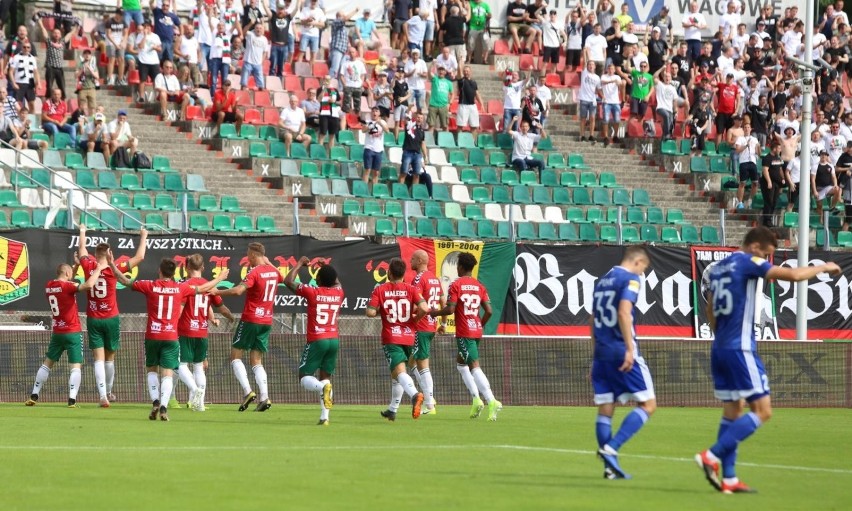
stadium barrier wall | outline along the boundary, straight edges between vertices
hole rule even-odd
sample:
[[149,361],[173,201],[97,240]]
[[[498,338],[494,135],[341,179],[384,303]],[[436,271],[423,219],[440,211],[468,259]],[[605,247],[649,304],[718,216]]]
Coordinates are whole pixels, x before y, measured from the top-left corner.
[[[589,339],[489,337],[480,342],[480,361],[497,397],[506,405],[589,406],[593,405],[589,374],[593,345]],[[761,356],[767,368],[774,405],[782,407],[852,407],[852,344],[807,342],[765,342],[760,345]],[[663,406],[716,406],[710,372],[710,341],[640,339],[640,348],[652,372],[659,404]],[[341,339],[338,367],[333,379],[336,403],[386,406],[390,392],[389,372],[377,336],[348,336]],[[49,339],[49,332],[3,332],[0,336],[0,401],[22,403],[30,393],[36,372],[43,359]],[[276,404],[313,403],[316,397],[302,389],[298,377],[298,364],[304,344],[304,336],[272,334],[264,364],[268,374],[271,400]],[[115,393],[121,402],[149,403],[144,365],[143,332],[127,332],[122,335],[122,348],[117,357]],[[451,336],[437,336],[432,346],[430,367],[435,381],[436,399],[440,404],[469,404],[469,398],[455,367],[455,342]],[[241,397],[241,392],[229,365],[230,334],[212,334],[210,339],[207,401],[213,403],[236,403]],[[64,402],[67,396],[68,365],[63,359],[54,368],[42,394],[42,402]],[[92,370],[91,351],[86,348],[80,402],[97,403]],[[187,390],[181,383],[176,383],[181,401],[186,400]]]

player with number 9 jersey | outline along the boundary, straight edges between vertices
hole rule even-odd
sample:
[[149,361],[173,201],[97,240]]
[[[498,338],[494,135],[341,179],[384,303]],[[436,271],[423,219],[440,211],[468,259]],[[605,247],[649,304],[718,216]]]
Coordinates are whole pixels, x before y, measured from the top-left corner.
[[490,299],[484,285],[476,279],[470,276],[460,277],[453,282],[448,290],[448,306],[454,307],[456,338],[479,339],[483,336],[483,325],[479,315],[482,304],[490,304]]

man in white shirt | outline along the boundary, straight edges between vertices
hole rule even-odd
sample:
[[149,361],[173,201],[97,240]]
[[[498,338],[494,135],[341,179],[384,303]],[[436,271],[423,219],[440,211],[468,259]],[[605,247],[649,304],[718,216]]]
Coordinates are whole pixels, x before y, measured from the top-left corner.
[[381,117],[381,112],[377,105],[371,109],[371,116],[370,120],[363,124],[361,131],[365,133],[363,161],[364,167],[363,180],[365,183],[369,181],[372,174],[372,184],[377,184],[381,169],[384,151],[384,135],[388,130],[388,126]]
[[248,86],[249,75],[254,76],[258,90],[263,90],[265,87],[263,67],[263,63],[268,59],[271,47],[269,41],[264,35],[265,25],[257,23],[252,31],[246,32],[246,49],[243,61],[243,66],[241,78],[241,87],[245,90]]
[[293,140],[302,143],[307,150],[310,146],[311,142],[310,136],[305,133],[306,123],[304,112],[298,105],[299,98],[294,94],[289,97],[289,106],[282,109],[280,113],[279,120],[280,135],[283,139],[289,156],[291,153],[291,145]]
[[437,68],[442,67],[447,71],[447,77],[454,81],[457,77],[459,67],[457,59],[451,52],[449,46],[445,46],[441,48],[441,52],[437,58],[434,61],[432,68],[434,73]]
[[[512,164],[515,170],[519,172],[530,169],[537,169],[540,173],[544,166],[544,161],[530,157],[535,146],[541,138],[548,136],[543,128],[539,134],[530,132],[530,123],[523,120],[520,124],[520,132],[509,129],[508,133],[513,138],[512,160]],[[519,116],[515,115],[512,120],[512,124],[518,121]]]
[[415,49],[423,51],[423,45],[427,30],[428,23],[427,20],[430,16],[430,12],[421,10],[418,16],[412,16],[404,25],[404,32],[406,35],[408,42],[408,49],[413,51]]
[[830,123],[830,132],[823,137],[823,142],[825,150],[829,153],[831,164],[835,166],[841,154],[845,151],[847,143],[847,139],[840,134],[840,121],[835,119]]
[[730,40],[734,35],[737,29],[736,27],[741,23],[741,17],[740,12],[736,10],[736,6],[733,2],[729,2],[727,6],[727,12],[720,17],[719,28],[723,35],[724,40]]
[[174,73],[174,65],[171,61],[165,60],[162,66],[162,72],[155,77],[154,84],[155,92],[161,107],[161,115],[164,120],[169,120],[167,114],[167,106],[169,102],[178,103],[181,107],[181,119],[186,119],[186,110],[190,102],[190,97],[182,90],[179,79]]
[[[657,104],[656,111],[661,119],[662,128],[663,132],[662,136],[663,140],[671,139],[673,135],[674,120],[675,118],[674,114],[675,104],[679,104],[684,101],[678,95],[677,89],[671,82],[671,74],[662,67],[654,74],[654,86]],[[662,73],[662,79],[659,78]]]
[[601,87],[603,99],[604,118],[602,125],[602,137],[606,146],[619,141],[617,136],[612,135],[617,132],[621,117],[622,101],[620,95],[620,90],[622,87],[622,78],[615,73],[615,66],[610,63],[607,67],[607,72],[601,78]]
[[340,67],[340,73],[338,80],[343,89],[343,102],[342,109],[345,114],[353,110],[360,119],[361,102],[363,87],[366,80],[366,68],[355,47],[349,46],[348,55],[343,61]]
[[702,30],[707,27],[706,20],[703,15],[698,10],[699,6],[697,1],[694,0],[689,3],[689,13],[683,17],[682,26],[684,30],[684,39],[687,43],[687,54],[691,62],[696,62],[699,58],[701,53],[702,37]]
[[306,3],[300,14],[300,23],[301,31],[300,49],[310,63],[313,64],[319,49],[319,30],[325,26],[326,17],[323,11],[319,6],[318,0],[310,0],[310,3]]
[[601,33],[601,25],[596,23],[593,29],[593,33],[586,39],[583,50],[583,57],[585,62],[594,62],[595,66],[595,73],[599,76],[603,73],[608,43],[605,37]]
[[127,111],[122,109],[117,112],[117,118],[108,124],[108,130],[110,137],[110,152],[113,153],[120,147],[126,147],[130,152],[130,156],[137,151],[138,143],[138,139],[133,136],[130,125],[127,121]]
[[759,174],[757,164],[760,153],[760,145],[758,139],[751,134],[751,124],[743,124],[743,136],[740,136],[736,141],[734,149],[739,156],[739,184],[737,192],[737,209],[743,209],[747,205],[743,202],[744,196],[745,184],[748,180],[752,184],[748,201],[749,207],[758,187]]
[[415,49],[410,52],[411,58],[406,64],[404,70],[408,85],[416,104],[418,110],[422,110],[425,96],[425,81],[428,76],[428,69],[426,64],[420,57],[421,53],[419,49]]
[[137,92],[137,101],[140,102],[144,101],[144,91],[146,82],[148,78],[154,79],[160,72],[160,63],[159,52],[162,51],[160,38],[152,30],[151,22],[146,20],[143,24],[141,33],[137,36],[136,45],[139,75],[140,79]]
[[101,112],[97,112],[92,119],[84,128],[85,143],[80,145],[85,147],[87,152],[101,152],[104,156],[105,162],[109,163],[110,157],[110,137],[108,128],[105,121],[105,115]]
[[586,141],[586,134],[588,134],[588,141],[594,144],[595,123],[597,115],[597,106],[598,92],[600,89],[601,79],[595,72],[596,64],[594,61],[586,60],[586,68],[582,72],[580,78],[580,85],[578,94],[580,121],[580,142]]

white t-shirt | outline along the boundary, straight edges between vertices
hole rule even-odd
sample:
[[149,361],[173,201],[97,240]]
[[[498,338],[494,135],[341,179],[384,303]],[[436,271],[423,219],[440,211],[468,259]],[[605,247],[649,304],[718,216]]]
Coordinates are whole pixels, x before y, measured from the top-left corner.
[[180,82],[177,76],[173,74],[167,76],[161,72],[155,77],[154,84],[154,88],[157,90],[165,90],[168,92],[178,93],[181,89]]
[[[746,47],[750,38],[749,34],[739,35],[738,34],[733,36],[731,44],[734,50],[734,56],[737,58],[741,57],[745,52]],[[755,46],[762,48],[762,40],[758,39],[759,44]]]
[[161,46],[161,39],[154,33],[152,32],[146,36],[142,32],[137,36],[136,45],[138,52],[138,59],[140,63],[148,65],[160,65],[160,60],[158,52],[155,48]]
[[789,30],[783,34],[781,41],[784,47],[785,53],[789,55],[794,55],[798,53],[802,40],[803,33],[797,32],[793,30]]
[[368,130],[365,137],[364,146],[364,150],[370,150],[374,152],[382,153],[384,150],[384,129],[381,122],[376,122],[371,120],[366,123]]
[[409,19],[406,23],[408,30],[408,34],[409,42],[419,46],[422,45],[425,36],[426,26],[426,21],[422,19],[418,14]]
[[547,19],[545,19],[541,24],[542,28],[543,46],[551,48],[558,48],[561,44],[559,36],[560,25],[554,24]]
[[504,109],[520,109],[521,101],[524,88],[524,81],[519,81],[503,87],[504,93]]
[[677,95],[677,89],[670,83],[667,84],[659,80],[654,86],[656,97],[658,110],[662,109],[663,111],[674,112],[674,102]]
[[567,36],[568,36],[567,49],[572,50],[578,50],[582,48],[582,27],[578,30],[572,30],[570,29],[572,21],[570,22],[566,28]]
[[289,106],[282,109],[280,113],[279,120],[283,123],[285,128],[296,133],[301,129],[301,125],[306,121],[304,111],[300,108],[291,109]]
[[268,39],[264,36],[257,36],[252,30],[246,33],[246,40],[247,44],[244,59],[249,64],[260,66],[264,60],[264,55],[269,53],[270,49],[270,45]]
[[800,159],[797,157],[792,159],[788,162],[787,167],[790,173],[790,178],[793,183],[797,185],[800,181],[801,169],[800,163]]
[[741,21],[741,15],[737,12],[732,13],[725,13],[720,17],[719,28],[723,33],[723,36],[727,39],[729,35],[736,34],[737,28]]
[[111,135],[113,139],[121,143],[124,143],[132,137],[132,132],[130,127],[129,122],[125,121],[119,129],[118,119],[115,119],[108,124],[108,130]]
[[739,154],[739,163],[750,162],[757,164],[759,143],[756,137],[751,135],[749,136],[742,136],[737,138],[735,146],[740,147],[742,146],[746,148]]
[[831,164],[836,165],[840,155],[846,150],[847,141],[842,135],[834,135],[828,134],[823,138],[823,142],[825,149],[829,153]]
[[624,45],[638,45],[639,40],[637,35],[629,32],[622,32],[622,38]]
[[[326,20],[326,16],[321,8],[311,9],[310,6],[305,6],[300,13],[300,18],[303,20],[312,19],[314,23],[319,22],[324,23]],[[301,25],[302,29],[302,36],[317,37],[319,36],[319,28],[311,25]]]
[[621,77],[615,74],[610,75],[606,74],[601,77],[601,87],[603,94],[603,100],[605,104],[620,104],[621,100],[619,94],[619,87],[622,82]]
[[199,42],[197,37],[189,38],[185,37],[181,37],[179,49],[181,53],[189,64],[198,64],[198,56]]
[[436,66],[445,68],[448,72],[448,74],[458,72],[458,62],[455,56],[451,52],[448,58],[445,59],[442,52],[434,61]]
[[[219,21],[215,16],[212,20],[208,19],[206,12],[202,12],[199,17],[198,36],[199,43],[203,44],[212,45],[213,41],[213,37],[217,29]],[[210,27],[210,22],[212,22],[212,30]]]
[[428,69],[424,60],[418,59],[416,63],[412,60],[408,61],[405,66],[405,73],[407,74],[413,72],[413,74],[406,79],[410,90],[425,90],[425,78],[419,75],[422,73],[427,73]]
[[577,98],[581,101],[593,103],[597,102],[597,91],[601,85],[601,80],[598,75],[585,69],[581,73],[579,93]]
[[366,67],[361,59],[350,60],[347,56],[341,65],[340,72],[344,86],[350,88],[361,88],[363,85],[363,78],[366,74]]
[[548,87],[542,83],[537,86],[537,95],[546,109],[549,109],[550,103],[552,99],[552,93],[549,87]]
[[540,135],[529,132],[525,135],[520,132],[512,132],[512,137],[514,141],[513,145],[512,156],[511,155],[512,160],[520,159],[524,160],[530,157],[535,144],[541,139]]
[[688,20],[694,24],[684,28],[684,40],[701,40],[702,36],[701,29],[697,27],[701,25],[706,25],[706,20],[702,14],[698,12],[694,13],[689,13],[684,16],[684,23]]
[[600,62],[605,61],[606,50],[608,44],[606,38],[602,35],[597,35],[593,34],[588,36],[585,43],[585,48],[588,48],[589,59],[593,61]]
[[734,64],[733,58],[729,58],[723,54],[717,58],[717,64],[718,68],[722,75],[722,76],[726,76],[730,69],[732,69]]

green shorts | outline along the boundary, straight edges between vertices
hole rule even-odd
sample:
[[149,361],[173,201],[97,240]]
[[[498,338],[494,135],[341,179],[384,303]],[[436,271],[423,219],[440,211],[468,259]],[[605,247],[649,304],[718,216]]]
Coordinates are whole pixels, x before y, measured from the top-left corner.
[[386,344],[382,346],[384,354],[388,364],[388,366],[391,371],[400,364],[405,364],[409,359],[413,350],[413,346],[409,346],[390,344]]
[[435,336],[435,332],[416,332],[414,349],[412,353],[415,360],[425,360],[430,358],[430,349],[431,343]]
[[89,349],[103,348],[108,351],[117,351],[120,347],[120,317],[116,316],[111,318],[93,318],[87,317],[87,324]]
[[456,339],[459,357],[461,358],[464,363],[468,364],[479,360],[478,346],[480,339],[457,337]]
[[179,338],[180,352],[180,363],[202,363],[207,358],[208,344],[208,338],[199,338],[180,336]]
[[177,370],[179,366],[180,348],[178,341],[161,341],[145,339],[145,353],[146,367],[151,367],[158,366],[165,369]]
[[83,337],[82,332],[77,332],[73,333],[52,333],[46,355],[47,358],[55,362],[60,360],[63,352],[67,352],[67,359],[69,364],[82,364],[84,360],[82,350]]
[[233,338],[232,347],[240,350],[249,351],[253,350],[265,353],[268,351],[268,341],[271,330],[271,325],[263,325],[240,321]]
[[300,359],[299,372],[300,375],[313,375],[318,369],[330,375],[334,374],[336,368],[339,346],[339,339],[335,338],[316,340],[311,343],[306,343]]

